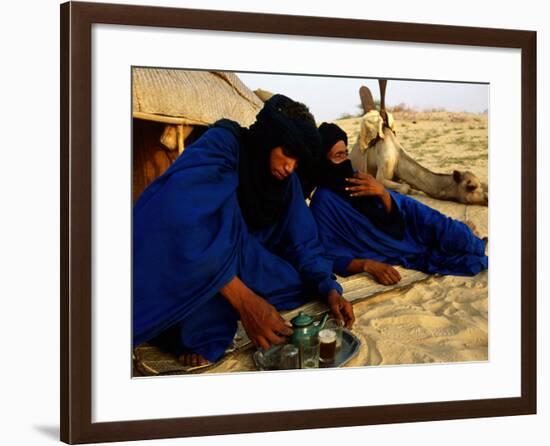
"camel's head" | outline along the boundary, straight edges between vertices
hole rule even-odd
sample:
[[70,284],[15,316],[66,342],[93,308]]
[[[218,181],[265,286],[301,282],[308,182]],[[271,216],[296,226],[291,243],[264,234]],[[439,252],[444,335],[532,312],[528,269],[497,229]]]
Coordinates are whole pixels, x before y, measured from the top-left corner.
[[465,204],[471,204],[488,205],[488,192],[487,185],[479,180],[473,173],[466,171],[467,172],[462,172],[455,170],[453,173],[453,180],[457,183],[458,193],[458,201]]

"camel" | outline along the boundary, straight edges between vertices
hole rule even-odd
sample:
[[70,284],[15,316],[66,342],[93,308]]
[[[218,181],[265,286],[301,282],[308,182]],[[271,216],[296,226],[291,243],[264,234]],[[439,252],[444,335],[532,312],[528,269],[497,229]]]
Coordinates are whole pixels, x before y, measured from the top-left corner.
[[450,174],[435,173],[415,161],[405,150],[398,140],[395,133],[393,116],[385,108],[385,98],[386,80],[379,80],[381,97],[380,111],[377,110],[370,90],[363,85],[359,91],[362,106],[365,113],[361,121],[360,135],[350,154],[350,158],[355,169],[372,175],[386,187],[404,194],[410,193],[412,187],[438,199],[455,201],[466,204],[488,205],[488,194],[487,185],[483,183],[470,171],[462,172],[456,170]]

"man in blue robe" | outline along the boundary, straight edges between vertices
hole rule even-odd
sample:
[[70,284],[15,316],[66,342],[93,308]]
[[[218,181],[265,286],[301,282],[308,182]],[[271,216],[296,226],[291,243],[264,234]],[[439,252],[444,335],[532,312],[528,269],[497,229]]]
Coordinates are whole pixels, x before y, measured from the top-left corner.
[[347,151],[347,136],[344,131],[334,124],[323,123],[319,128],[322,140],[321,150],[322,158],[317,179],[318,187],[311,201],[310,207],[317,223],[320,236],[328,257],[334,261],[334,272],[343,276],[361,272],[368,272],[379,282],[388,285],[396,283],[400,280],[400,274],[390,265],[399,265],[429,273],[460,275],[474,275],[488,268],[488,258],[485,254],[486,242],[475,235],[466,224],[448,217],[410,197],[387,189],[371,175],[354,172]]
[[184,151],[172,165],[144,191],[134,207],[133,222],[133,345],[150,341],[174,353],[187,365],[201,365],[218,360],[232,341],[239,317],[251,341],[263,349],[283,342],[293,332],[278,311],[296,308],[314,297],[324,298],[334,314],[351,326],[354,320],[352,306],[341,296],[342,290],[332,273],[332,263],[324,257],[314,220],[305,202],[300,183],[295,170],[307,171],[320,142],[314,119],[305,106],[281,95],[275,95],[263,106],[250,130],[228,120],[219,121]]

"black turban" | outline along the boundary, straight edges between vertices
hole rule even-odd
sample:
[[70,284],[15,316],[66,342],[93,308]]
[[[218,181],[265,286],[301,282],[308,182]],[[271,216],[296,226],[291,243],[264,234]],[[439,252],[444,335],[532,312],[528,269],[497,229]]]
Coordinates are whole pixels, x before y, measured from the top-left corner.
[[386,212],[378,197],[368,196],[351,197],[350,192],[345,189],[353,185],[346,180],[354,175],[354,170],[351,161],[348,159],[337,164],[330,161],[327,156],[332,147],[339,141],[343,141],[347,145],[347,135],[341,128],[334,124],[328,123],[324,123],[319,127],[322,143],[322,147],[321,152],[323,157],[319,164],[317,179],[317,185],[327,188],[338,194],[373,223],[378,228],[396,239],[402,240],[404,236],[404,221],[392,197],[392,208],[389,214]]
[[322,152],[323,156],[326,156],[333,146],[339,141],[343,141],[347,147],[348,142],[347,135],[340,127],[335,124],[326,122],[321,124],[319,128],[319,132],[321,136],[321,144]]
[[285,209],[284,191],[290,178],[279,180],[273,177],[270,168],[270,154],[273,149],[280,146],[284,148],[285,152],[298,160],[299,169],[306,171],[311,168],[315,154],[319,153],[321,142],[319,134],[314,122],[304,116],[298,117],[289,117],[284,110],[296,103],[291,99],[283,95],[278,94],[271,97],[256,116],[256,121],[247,130],[228,120],[220,121],[213,125],[237,128],[241,147],[239,162],[239,184],[237,192],[240,208],[248,227],[252,230],[264,228],[273,224],[278,221]]
[[256,117],[256,121],[250,128],[250,133],[263,139],[264,143],[262,145],[270,150],[275,147],[282,146],[294,157],[303,162],[309,162],[312,158],[319,150],[321,142],[320,136],[314,121],[311,122],[304,117],[290,117],[283,111],[286,107],[291,106],[295,103],[292,99],[280,94],[276,94],[266,101],[264,105]]
[[[348,140],[345,132],[335,124],[329,123],[322,123],[318,130],[320,135],[321,143],[314,155],[310,168],[298,172],[301,182],[303,191],[306,198],[310,196],[316,186],[322,185],[326,186],[328,181],[334,174],[335,165],[327,159],[327,154],[338,141],[342,141],[347,145]],[[337,173],[340,177],[342,172]],[[349,176],[353,175],[352,171]]]

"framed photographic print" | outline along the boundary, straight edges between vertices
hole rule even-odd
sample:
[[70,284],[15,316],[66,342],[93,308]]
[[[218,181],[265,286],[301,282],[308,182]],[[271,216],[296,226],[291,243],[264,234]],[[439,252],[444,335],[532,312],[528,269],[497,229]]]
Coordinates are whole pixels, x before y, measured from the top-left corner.
[[61,4],[61,439],[69,444],[526,414],[536,412],[536,32],[139,6],[71,2]]

